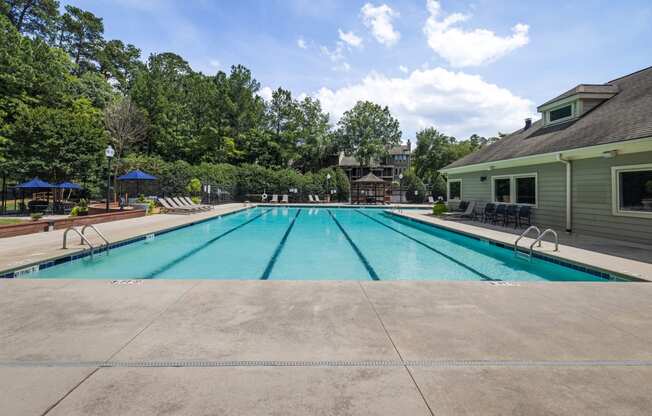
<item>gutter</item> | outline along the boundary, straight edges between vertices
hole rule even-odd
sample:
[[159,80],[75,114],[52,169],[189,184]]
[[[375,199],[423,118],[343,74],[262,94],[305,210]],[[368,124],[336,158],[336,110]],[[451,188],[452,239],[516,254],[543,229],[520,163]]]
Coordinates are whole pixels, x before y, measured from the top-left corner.
[[572,232],[572,191],[571,186],[572,170],[572,166],[571,162],[563,157],[561,152],[556,155],[556,160],[566,165],[566,232]]

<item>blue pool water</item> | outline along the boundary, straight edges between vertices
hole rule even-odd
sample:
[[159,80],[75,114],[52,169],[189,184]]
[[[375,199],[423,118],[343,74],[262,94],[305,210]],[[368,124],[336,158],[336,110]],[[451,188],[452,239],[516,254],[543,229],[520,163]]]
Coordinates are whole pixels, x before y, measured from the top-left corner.
[[38,278],[132,279],[224,279],[363,280],[484,280],[523,281],[605,281],[598,276],[536,258],[531,262],[515,257],[511,250],[434,227],[394,216],[380,209],[334,209],[322,208],[258,207],[159,235],[150,240],[137,242],[113,249],[108,254],[86,257],[40,270],[29,275]]

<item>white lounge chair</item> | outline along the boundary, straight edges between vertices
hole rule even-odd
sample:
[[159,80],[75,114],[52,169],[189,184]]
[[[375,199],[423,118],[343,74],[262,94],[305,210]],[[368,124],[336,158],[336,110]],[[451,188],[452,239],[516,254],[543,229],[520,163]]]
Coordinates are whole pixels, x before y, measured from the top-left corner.
[[289,203],[289,199],[288,195],[284,195],[283,194],[281,203],[287,204]]
[[428,203],[430,204],[434,204],[435,202],[433,197],[432,196],[428,196]]
[[319,196],[315,194],[314,197],[316,203],[320,203],[322,202],[319,198]]
[[309,202],[314,203],[315,201],[312,195],[310,193],[308,196],[309,200]]
[[214,208],[210,205],[202,204],[198,204],[194,203],[190,197],[179,197],[179,198],[182,202],[186,202],[187,206],[193,207],[197,207],[206,211],[211,210]]
[[175,206],[169,203],[166,198],[158,198],[158,202],[162,205],[166,212],[173,214],[182,214],[186,215],[195,212],[194,210],[189,209],[185,208],[181,208],[177,206]]
[[270,203],[277,203],[279,202],[278,197],[278,195],[277,194],[273,194],[271,200],[270,198]]
[[181,208],[185,208],[193,210],[198,212],[199,211],[203,211],[203,209],[199,207],[195,206],[190,206],[181,200],[177,197],[172,197],[168,199],[170,200],[177,206]]

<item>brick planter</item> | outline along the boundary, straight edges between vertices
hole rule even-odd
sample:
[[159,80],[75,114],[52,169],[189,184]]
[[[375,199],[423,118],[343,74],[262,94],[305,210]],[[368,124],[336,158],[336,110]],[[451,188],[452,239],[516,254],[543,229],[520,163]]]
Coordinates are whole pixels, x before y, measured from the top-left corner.
[[54,230],[63,229],[73,226],[82,226],[88,224],[96,224],[126,219],[141,217],[146,216],[146,211],[140,210],[128,210],[126,211],[119,211],[85,216],[71,217],[63,219],[48,221],[44,220],[36,221],[27,221],[23,224],[19,224],[0,226],[0,238],[17,236],[48,231],[51,223]]

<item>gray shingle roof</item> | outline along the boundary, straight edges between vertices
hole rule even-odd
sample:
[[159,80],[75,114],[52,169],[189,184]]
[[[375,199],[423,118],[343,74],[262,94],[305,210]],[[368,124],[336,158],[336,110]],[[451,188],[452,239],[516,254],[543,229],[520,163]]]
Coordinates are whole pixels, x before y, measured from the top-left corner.
[[581,84],[554,98],[540,105],[539,108],[571,96],[578,94],[614,94],[618,93],[618,89],[617,85],[607,84]]
[[494,143],[456,161],[445,168],[451,168],[567,150],[647,137],[652,137],[652,66],[608,83],[617,86],[619,93],[579,118],[559,125],[543,127],[543,121],[539,120],[526,130],[521,129]]

